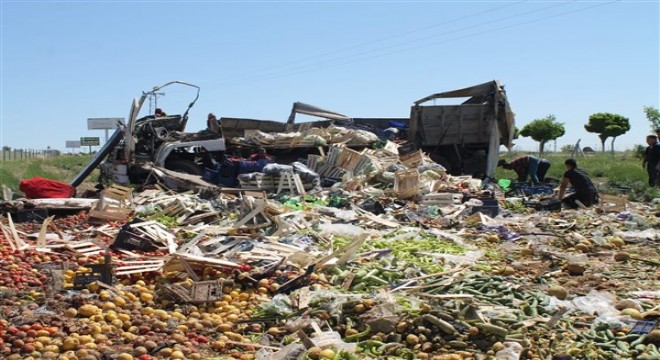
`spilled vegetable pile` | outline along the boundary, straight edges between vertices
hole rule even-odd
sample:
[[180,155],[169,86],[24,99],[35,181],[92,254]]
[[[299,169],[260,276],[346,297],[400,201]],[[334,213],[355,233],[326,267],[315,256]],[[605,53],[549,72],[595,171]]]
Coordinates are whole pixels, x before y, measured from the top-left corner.
[[[163,211],[171,205],[153,205],[140,223],[165,228],[172,242],[146,249],[114,246],[124,223],[90,225],[85,215],[56,217],[46,231],[55,234],[38,245],[39,222],[14,224],[16,234],[26,245],[20,250],[11,232],[4,231],[0,243],[0,357],[4,359],[94,360],[99,359],[420,359],[659,359],[660,281],[658,219],[642,204],[626,213],[578,212],[509,214],[492,219],[477,214],[442,227],[404,215],[417,207],[389,201],[384,215],[366,214],[348,206],[333,210],[326,206],[321,193],[311,201],[301,201],[299,209],[290,209],[271,198],[265,213],[274,220],[263,226],[232,227],[246,212],[236,198],[215,199],[212,208],[216,213],[202,221],[186,224]],[[66,243],[92,241],[102,251],[86,255]],[[110,263],[114,279],[106,284],[93,276],[96,268]],[[283,214],[296,215],[284,221],[274,221]],[[2,225],[10,228],[6,217]]]

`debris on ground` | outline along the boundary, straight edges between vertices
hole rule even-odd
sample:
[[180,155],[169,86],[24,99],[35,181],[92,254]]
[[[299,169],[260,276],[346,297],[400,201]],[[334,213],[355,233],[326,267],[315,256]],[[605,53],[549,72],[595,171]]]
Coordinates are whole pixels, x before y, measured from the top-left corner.
[[[109,186],[95,200],[63,199],[51,206],[40,205],[39,199],[2,202],[0,253],[0,356],[5,359],[546,359],[660,359],[658,329],[660,318],[660,223],[652,206],[606,198],[600,207],[583,210],[558,210],[547,191],[513,184],[507,194],[497,185],[468,177],[451,176],[421,152],[400,156],[388,146],[360,151],[334,145],[325,156],[310,155],[305,163],[273,167],[241,179],[244,189],[226,189],[202,180],[161,171],[156,176],[160,180],[137,191],[125,186]],[[317,142],[329,134],[301,134],[303,140]],[[257,133],[248,140],[262,144],[274,140]]]

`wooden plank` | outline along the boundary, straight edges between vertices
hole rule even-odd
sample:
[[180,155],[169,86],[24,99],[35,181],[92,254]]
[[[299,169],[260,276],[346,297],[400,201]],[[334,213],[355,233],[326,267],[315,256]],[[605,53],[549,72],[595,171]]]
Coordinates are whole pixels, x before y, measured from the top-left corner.
[[223,267],[240,268],[240,265],[232,262],[223,260],[204,257],[194,255],[190,254],[186,254],[176,253],[175,256],[179,259],[183,258],[184,260],[203,263],[209,265],[215,265]]
[[29,248],[29,245],[27,244],[18,236],[11,214],[8,213],[7,215],[9,226],[10,233],[14,240],[15,245],[18,250],[23,250]]
[[354,240],[350,242],[328,255],[322,258],[316,262],[316,267],[317,269],[323,266],[331,260],[336,257],[341,256],[340,260],[335,263],[340,265],[340,261],[347,261],[351,256],[356,256],[356,251],[366,240],[369,234],[363,233]]
[[0,228],[3,234],[4,238],[5,238],[12,249],[12,252],[17,251],[16,246],[14,243],[13,239],[11,238],[10,231],[8,228],[6,228],[4,224],[0,223]]
[[50,249],[45,248],[46,244],[46,234],[48,227],[49,224],[51,223],[55,216],[54,215],[45,219],[42,225],[38,236],[37,243],[37,248],[36,246],[37,251],[50,251]]
[[248,221],[254,219],[257,215],[261,214],[265,218],[266,222],[261,224],[250,225],[247,227],[262,227],[270,225],[272,223],[268,216],[263,212],[266,208],[267,204],[265,200],[261,199],[256,199],[252,202],[252,206],[254,206],[253,210],[251,211],[245,216],[237,221],[233,226],[235,228],[239,228],[246,225]]
[[185,259],[179,258],[179,261],[186,271],[190,277],[193,281],[199,281],[200,279],[190,265]]

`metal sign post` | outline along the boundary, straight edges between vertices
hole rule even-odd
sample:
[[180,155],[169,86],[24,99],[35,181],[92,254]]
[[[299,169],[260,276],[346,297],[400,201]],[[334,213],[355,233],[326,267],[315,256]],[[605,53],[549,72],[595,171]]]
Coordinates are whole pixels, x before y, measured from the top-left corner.
[[88,130],[95,130],[100,129],[105,130],[105,142],[109,141],[108,140],[108,130],[117,128],[118,124],[123,123],[125,118],[88,118],[87,121]]

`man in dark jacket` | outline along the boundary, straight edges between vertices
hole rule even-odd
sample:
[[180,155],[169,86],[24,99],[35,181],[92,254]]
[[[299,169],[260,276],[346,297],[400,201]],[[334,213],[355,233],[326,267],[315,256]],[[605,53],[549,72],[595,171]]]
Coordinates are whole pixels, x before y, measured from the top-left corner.
[[498,165],[506,169],[515,171],[518,177],[518,182],[526,182],[528,177],[534,184],[538,184],[540,182],[544,182],[546,174],[551,165],[549,161],[532,156],[521,156],[508,163],[503,159],[498,162]]
[[643,166],[646,167],[647,172],[649,177],[648,184],[652,187],[659,186],[660,180],[658,172],[658,168],[660,165],[660,142],[658,142],[658,137],[655,135],[648,135],[646,139],[648,145],[645,151],[643,162]]
[[[570,208],[587,207],[598,204],[599,198],[598,192],[596,187],[585,171],[577,167],[577,162],[573,159],[566,159],[565,164],[567,170],[563,176],[558,195],[558,199],[559,199]],[[574,193],[565,197],[564,196],[569,183],[575,191]]]

